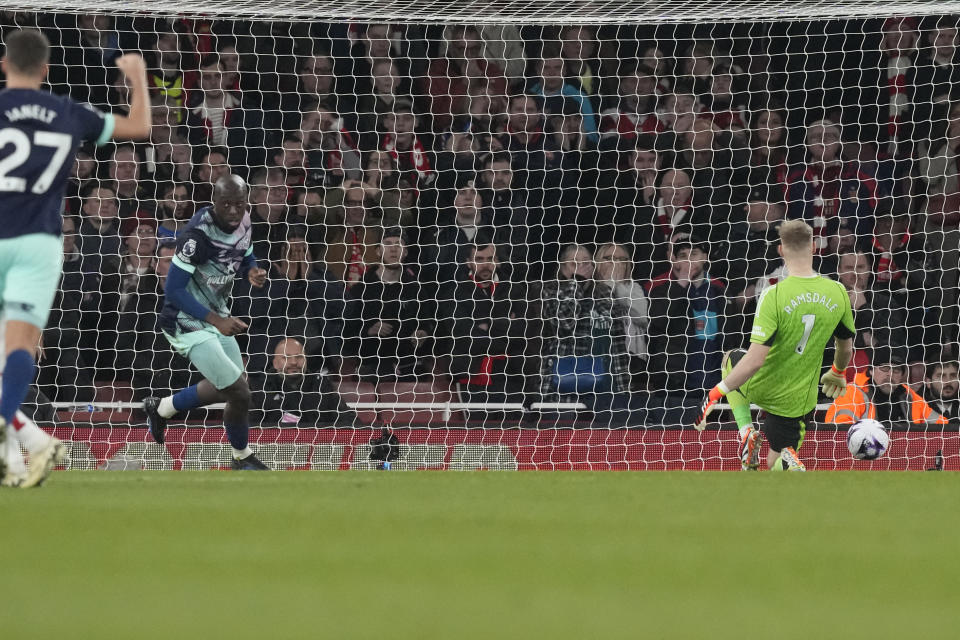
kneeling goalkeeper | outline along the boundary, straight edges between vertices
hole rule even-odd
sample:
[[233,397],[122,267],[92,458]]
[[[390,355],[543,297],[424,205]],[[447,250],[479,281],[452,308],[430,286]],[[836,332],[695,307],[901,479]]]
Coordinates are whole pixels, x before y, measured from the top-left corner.
[[[816,405],[818,376],[827,396],[837,398],[846,387],[845,370],[851,358],[855,328],[850,300],[844,287],[839,282],[819,276],[813,269],[814,244],[811,227],[799,219],[781,224],[779,252],[790,276],[763,291],[758,301],[748,350],[725,353],[722,381],[707,394],[695,427],[703,431],[708,416],[718,402],[726,395],[740,430],[740,453],[743,470],[756,470],[759,466],[760,432],[752,424],[749,404],[754,403],[766,412],[762,429],[770,445],[766,463],[771,470],[805,471],[804,465],[797,454]],[[836,350],[832,369],[820,376],[825,347],[832,336],[835,340]]]
[[205,378],[201,382],[162,399],[149,396],[143,404],[152,436],[159,443],[165,443],[166,420],[178,412],[225,401],[224,426],[233,451],[232,468],[240,470],[264,470],[268,468],[253,454],[248,444],[250,393],[239,348],[235,336],[248,328],[244,322],[230,315],[230,298],[235,277],[246,277],[254,287],[262,287],[266,279],[266,271],[258,267],[251,245],[251,222],[248,208],[249,190],[244,180],[234,174],[219,179],[213,188],[213,205],[199,210],[178,237],[177,248],[166,280],[164,305],[160,318],[160,328],[174,349],[189,359]]

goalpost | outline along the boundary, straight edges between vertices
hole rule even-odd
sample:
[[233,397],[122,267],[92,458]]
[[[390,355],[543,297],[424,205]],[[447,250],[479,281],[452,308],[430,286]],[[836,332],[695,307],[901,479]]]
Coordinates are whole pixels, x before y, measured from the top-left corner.
[[254,395],[251,445],[275,469],[377,469],[386,454],[393,468],[498,469],[738,469],[737,432],[727,412],[700,434],[691,425],[704,391],[718,381],[722,353],[746,346],[757,296],[785,276],[776,252],[775,227],[783,219],[804,218],[814,227],[819,271],[844,282],[854,304],[859,334],[849,380],[869,390],[878,418],[894,428],[889,452],[875,463],[855,462],[847,451],[841,410],[822,397],[800,456],[814,469],[960,467],[957,403],[960,105],[960,2],[602,1],[437,2],[426,0],[174,3],[40,1],[11,3],[2,15],[2,34],[24,25],[42,29],[53,42],[49,87],[106,110],[124,111],[127,91],[111,68],[118,52],[142,52],[150,70],[154,129],[147,144],[82,150],[65,200],[65,275],[44,340],[35,417],[72,446],[68,468],[194,469],[227,466],[230,458],[217,406],[176,418],[164,446],[151,442],[139,404],[198,380],[186,361],[174,355],[156,326],[175,235],[211,196],[211,183],[225,173],[236,172],[251,184],[254,249],[270,280],[264,291],[236,282],[234,312],[251,326],[241,342]]

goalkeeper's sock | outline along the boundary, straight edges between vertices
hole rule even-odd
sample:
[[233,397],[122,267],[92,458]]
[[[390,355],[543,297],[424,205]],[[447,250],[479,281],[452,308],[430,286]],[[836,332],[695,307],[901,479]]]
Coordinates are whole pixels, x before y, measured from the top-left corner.
[[773,465],[770,469],[772,471],[783,471],[784,469],[782,458],[778,456],[775,461]]
[[750,411],[750,406],[749,402],[743,394],[739,390],[734,390],[727,394],[726,399],[731,408],[737,424],[741,431],[745,428],[752,426],[752,417]]
[[38,427],[35,423],[19,413],[14,419],[13,426],[17,431],[17,438],[29,452],[33,453],[41,450],[48,446],[51,440],[51,436]]
[[182,412],[202,406],[198,391],[198,384],[185,388],[170,396],[163,398],[160,402],[158,408],[158,413],[165,418],[169,418],[178,412]]
[[226,423],[224,424],[227,436],[233,450],[233,457],[236,459],[242,459],[253,453],[248,446],[249,426],[245,424],[241,425],[233,425]]
[[[14,418],[21,404],[25,398],[30,384],[33,380],[35,373],[35,362],[33,356],[27,351],[19,348],[8,355],[3,373],[2,390],[2,396],[0,396],[0,415],[8,425],[14,424]],[[14,425],[16,430],[20,430]]]

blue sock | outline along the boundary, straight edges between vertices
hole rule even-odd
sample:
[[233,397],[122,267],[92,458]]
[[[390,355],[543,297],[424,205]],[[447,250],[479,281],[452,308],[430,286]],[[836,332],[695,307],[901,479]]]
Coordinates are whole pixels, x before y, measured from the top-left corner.
[[183,412],[201,406],[198,394],[197,384],[183,389],[173,395],[172,400],[173,405],[177,412]]
[[239,425],[224,424],[229,442],[234,449],[241,451],[248,446],[249,427],[247,424]]
[[2,392],[0,399],[0,414],[8,425],[12,424],[16,413],[25,398],[30,384],[33,380],[35,373],[35,361],[28,351],[21,349],[11,352],[7,357],[5,367],[3,371]]

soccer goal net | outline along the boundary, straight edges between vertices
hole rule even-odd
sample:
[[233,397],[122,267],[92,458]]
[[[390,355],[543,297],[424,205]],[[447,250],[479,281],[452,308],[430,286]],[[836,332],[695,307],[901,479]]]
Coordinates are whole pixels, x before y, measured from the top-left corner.
[[[692,428],[704,395],[748,346],[763,292],[787,290],[777,231],[784,221],[803,220],[813,229],[814,269],[843,285],[834,298],[817,298],[827,310],[850,300],[857,328],[846,392],[836,400],[819,395],[799,455],[812,469],[960,467],[957,286],[960,207],[960,27],[960,2],[886,1],[547,2],[536,0],[449,3],[424,0],[173,3],[13,1],[0,15],[3,38],[23,26],[41,29],[52,43],[48,88],[108,112],[127,113],[131,93],[113,63],[122,53],[139,52],[147,62],[153,124],[149,142],[80,148],[64,202],[64,275],[44,339],[38,377],[27,413],[71,445],[70,468],[211,468],[230,464],[220,405],[175,416],[163,447],[150,438],[141,404],[146,397],[165,397],[202,379],[180,334],[178,353],[161,330],[167,273],[192,218],[214,202],[214,183],[232,173],[249,183],[253,254],[267,274],[264,285],[236,278],[229,313],[249,325],[236,342],[250,386],[251,445],[273,467],[304,469],[396,468],[605,469],[740,469],[739,432],[725,404],[701,433]],[[892,430],[889,450],[876,462],[857,462],[846,446],[847,427],[867,417]],[[807,412],[801,373],[787,367],[766,383],[787,418]],[[834,361],[831,327],[818,378]],[[220,291],[232,279],[196,272]],[[802,353],[814,326],[812,320],[796,349]],[[770,313],[791,313],[789,296]],[[766,420],[754,405],[752,423]]]

